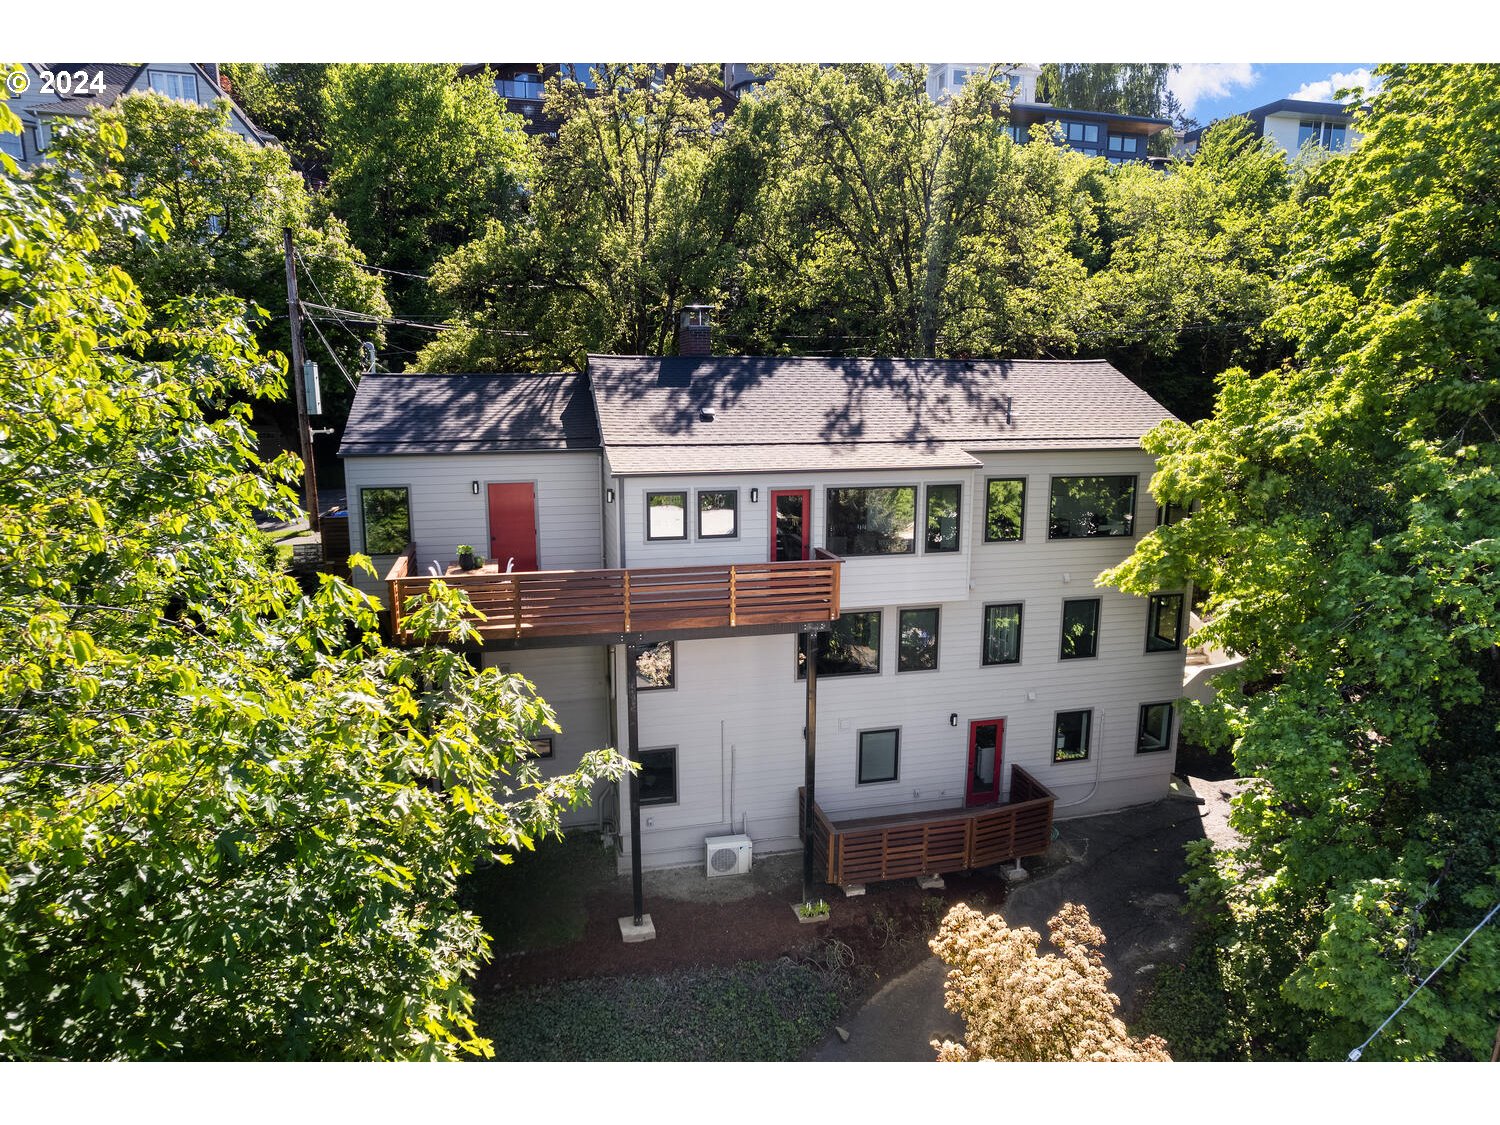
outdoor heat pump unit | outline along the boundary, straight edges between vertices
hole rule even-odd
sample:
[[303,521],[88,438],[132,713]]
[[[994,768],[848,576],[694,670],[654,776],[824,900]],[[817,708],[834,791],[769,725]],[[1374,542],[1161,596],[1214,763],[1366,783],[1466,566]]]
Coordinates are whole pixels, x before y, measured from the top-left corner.
[[709,878],[747,873],[751,870],[753,844],[749,836],[741,834],[706,838],[706,873]]

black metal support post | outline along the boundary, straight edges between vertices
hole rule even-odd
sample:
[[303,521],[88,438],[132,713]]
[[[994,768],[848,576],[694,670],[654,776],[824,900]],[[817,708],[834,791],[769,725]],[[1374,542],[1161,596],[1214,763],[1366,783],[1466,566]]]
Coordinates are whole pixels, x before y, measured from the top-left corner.
[[803,880],[803,902],[810,902],[814,877],[814,823],[816,736],[816,648],[817,634],[807,632],[803,637],[806,671],[805,781]]
[[[629,782],[634,924],[640,927],[643,923],[643,894],[639,773],[638,769],[632,769]],[[634,766],[639,766],[638,701],[634,655],[630,647],[625,645],[625,673],[628,720],[628,758]]]

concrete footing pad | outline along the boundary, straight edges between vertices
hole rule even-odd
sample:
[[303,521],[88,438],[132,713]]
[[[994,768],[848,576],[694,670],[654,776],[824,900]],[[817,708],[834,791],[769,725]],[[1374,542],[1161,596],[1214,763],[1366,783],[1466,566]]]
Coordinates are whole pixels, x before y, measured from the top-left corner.
[[851,884],[840,887],[846,897],[858,897],[866,894],[866,886],[863,884]]
[[941,874],[936,874],[932,875],[925,875],[916,877],[916,882],[919,888],[926,890],[941,890],[945,889],[945,883]]
[[1008,883],[1016,883],[1024,881],[1029,878],[1029,874],[1022,866],[1018,860],[1013,867],[1003,868],[1003,875]]
[[656,935],[654,924],[649,914],[643,914],[640,925],[636,925],[633,916],[623,916],[618,919],[623,941],[627,943],[637,943],[655,939]]

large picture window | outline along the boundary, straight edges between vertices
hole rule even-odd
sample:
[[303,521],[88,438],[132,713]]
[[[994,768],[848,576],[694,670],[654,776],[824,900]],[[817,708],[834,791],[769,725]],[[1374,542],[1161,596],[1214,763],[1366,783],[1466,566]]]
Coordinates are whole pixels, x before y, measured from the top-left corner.
[[402,553],[411,541],[409,490],[403,487],[361,488],[361,505],[365,550],[368,555],[389,555]]
[[637,690],[656,690],[675,687],[675,643],[670,641],[630,649]]
[[1025,479],[987,479],[986,497],[985,542],[1015,541],[1023,538],[1024,526]]
[[[830,632],[816,634],[817,673],[819,677],[847,675],[878,674],[880,666],[881,611],[864,611],[852,613],[846,612],[831,624]],[[797,640],[797,678],[805,678],[805,655],[800,635]]]
[[1137,752],[1143,753],[1164,751],[1170,747],[1173,715],[1173,703],[1149,703],[1141,707],[1138,733]]
[[915,552],[916,490],[914,486],[889,487],[843,487],[827,489],[826,540],[828,551],[846,558],[867,555],[910,554]]
[[647,540],[682,540],[687,538],[686,510],[687,493],[683,490],[646,493],[647,513]]
[[675,748],[640,751],[639,756],[641,767],[638,775],[639,783],[640,806],[677,804],[677,752]]
[[1052,478],[1048,539],[1121,536],[1129,536],[1133,533],[1136,481],[1134,474],[1113,476],[1069,476]]
[[702,490],[697,493],[698,525],[698,539],[737,538],[737,490]]
[[898,672],[935,670],[938,666],[938,644],[940,612],[938,608],[904,609],[899,612],[898,646]]
[[889,728],[859,732],[857,770],[857,784],[865,784],[894,781],[898,778],[899,756],[899,728]]
[[960,548],[960,537],[961,485],[955,484],[929,484],[925,490],[926,532],[924,550],[929,553],[957,552]]
[[1020,662],[1022,619],[1022,606],[1019,602],[984,606],[984,630],[982,663],[986,665],[1016,664]]
[[1060,658],[1064,660],[1097,656],[1100,599],[1064,600],[1063,607]]
[[1084,760],[1088,758],[1091,732],[1091,710],[1077,710],[1056,713],[1054,739],[1054,762],[1060,762]]
[[1151,594],[1148,604],[1148,629],[1146,643],[1146,652],[1175,651],[1180,647],[1182,638],[1183,594]]

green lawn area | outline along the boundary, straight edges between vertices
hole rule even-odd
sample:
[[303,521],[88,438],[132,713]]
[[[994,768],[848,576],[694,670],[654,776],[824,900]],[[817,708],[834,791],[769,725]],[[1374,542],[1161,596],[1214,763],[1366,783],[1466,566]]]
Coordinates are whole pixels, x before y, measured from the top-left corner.
[[815,968],[783,958],[774,962],[680,971],[662,976],[608,978],[571,981],[480,999],[476,1012],[481,1033],[493,1040],[498,1061],[793,1061],[819,1042],[845,1002],[839,985]]

